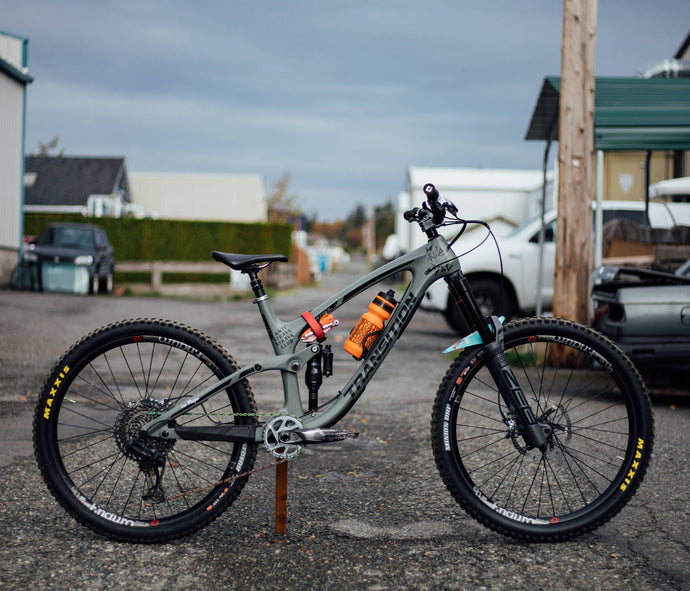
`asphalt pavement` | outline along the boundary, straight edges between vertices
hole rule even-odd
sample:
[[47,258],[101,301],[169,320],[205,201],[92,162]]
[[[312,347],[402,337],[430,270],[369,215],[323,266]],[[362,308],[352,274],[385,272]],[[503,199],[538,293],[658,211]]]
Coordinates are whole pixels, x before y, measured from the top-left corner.
[[[359,430],[360,439],[311,448],[289,464],[288,531],[284,537],[274,534],[274,470],[253,474],[240,497],[221,518],[191,537],[163,545],[143,546],[111,542],[81,527],[58,506],[41,480],[31,449],[31,412],[45,377],[62,352],[83,335],[107,323],[125,318],[154,317],[174,319],[198,328],[226,347],[241,364],[271,354],[260,318],[250,300],[229,301],[134,297],[84,297],[0,290],[0,589],[128,589],[159,590],[210,589],[380,590],[419,589],[624,589],[643,590],[690,589],[690,553],[688,543],[688,478],[690,395],[653,395],[657,437],[652,465],[638,493],[620,515],[596,531],[568,543],[523,545],[479,526],[456,505],[439,478],[430,450],[429,423],[434,395],[449,362],[439,353],[456,339],[440,316],[420,311],[342,427]],[[364,271],[357,263],[339,273],[324,276],[320,285],[272,296],[279,317],[295,317]],[[343,341],[372,296],[358,297],[337,316],[342,326],[329,337],[337,344]],[[269,406],[282,400],[278,383],[265,378],[251,382],[259,404]],[[339,377],[349,376],[355,366],[345,353],[336,354],[335,376],[324,383],[323,396]],[[271,461],[265,453],[258,454],[257,465]]]

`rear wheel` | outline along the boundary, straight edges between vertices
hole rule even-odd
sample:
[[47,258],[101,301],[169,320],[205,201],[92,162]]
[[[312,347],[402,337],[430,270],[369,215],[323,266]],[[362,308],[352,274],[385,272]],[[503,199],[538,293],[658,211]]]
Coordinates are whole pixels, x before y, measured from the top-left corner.
[[481,523],[504,534],[527,540],[542,541],[568,539],[596,528],[614,516],[629,501],[644,476],[652,452],[653,420],[645,386],[631,362],[612,342],[588,328],[558,319],[530,319],[507,324],[504,333],[505,354],[538,422],[549,425],[551,431],[544,451],[526,446],[513,412],[502,399],[488,370],[485,352],[475,347],[454,360],[439,388],[432,415],[432,444],[436,462],[443,479],[456,501]]
[[[255,443],[173,440],[142,436],[142,427],[166,409],[197,396],[200,391],[235,371],[239,367],[216,343],[194,330],[172,322],[157,320],[132,320],[107,326],[80,340],[57,364],[42,390],[34,417],[34,446],[41,473],[53,495],[77,520],[99,533],[118,540],[133,542],[162,542],[191,533],[218,517],[238,496],[253,465],[256,452]],[[256,421],[253,395],[246,381],[232,386],[176,420],[187,426],[211,426],[221,424],[252,424]]]

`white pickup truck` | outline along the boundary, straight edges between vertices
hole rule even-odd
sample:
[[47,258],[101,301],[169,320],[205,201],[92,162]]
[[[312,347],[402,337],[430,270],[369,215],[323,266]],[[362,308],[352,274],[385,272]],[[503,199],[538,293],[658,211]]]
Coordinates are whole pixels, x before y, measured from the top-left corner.
[[[474,250],[470,250],[485,237],[486,232],[479,228],[462,237],[454,246],[455,253],[468,253],[460,258],[460,264],[485,315],[498,313],[508,318],[521,313],[532,313],[536,307],[539,260],[539,239],[540,217],[529,220],[506,235],[497,238],[501,255],[500,259],[494,242],[490,239]],[[545,213],[545,234],[542,279],[542,306],[549,310],[553,299],[553,282],[555,255],[556,211],[550,211]],[[450,298],[445,282],[435,282],[427,292],[422,305],[423,309],[442,312],[451,327],[461,333],[466,333],[467,327],[456,304]],[[603,201],[603,223],[618,218],[630,220],[640,225],[644,224],[644,203],[629,201]],[[678,220],[667,204],[653,202],[648,205],[651,227],[668,228],[681,223],[687,224],[688,220]],[[501,274],[501,257],[504,267]]]

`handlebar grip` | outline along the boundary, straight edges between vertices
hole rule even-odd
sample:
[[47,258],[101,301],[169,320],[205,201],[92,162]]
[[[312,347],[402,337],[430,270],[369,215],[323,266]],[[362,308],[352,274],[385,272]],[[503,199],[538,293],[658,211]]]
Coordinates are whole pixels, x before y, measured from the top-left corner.
[[433,184],[429,183],[423,187],[423,191],[427,197],[430,201],[434,201],[438,200],[439,196],[440,196],[438,191]]
[[403,215],[404,219],[409,222],[412,221],[416,220],[418,212],[418,208],[413,208],[413,209],[405,211]]

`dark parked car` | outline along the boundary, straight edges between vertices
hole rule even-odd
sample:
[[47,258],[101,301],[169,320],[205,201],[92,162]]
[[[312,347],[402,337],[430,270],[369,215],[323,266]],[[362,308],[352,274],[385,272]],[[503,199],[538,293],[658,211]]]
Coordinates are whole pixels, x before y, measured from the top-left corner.
[[595,307],[594,327],[611,338],[642,368],[657,366],[671,367],[690,372],[690,259],[674,273],[670,273],[623,267],[602,267],[593,273],[592,296]]
[[[31,279],[32,286],[45,291],[57,291],[77,293],[111,293],[113,287],[114,253],[104,229],[96,225],[72,223],[52,223],[45,227],[35,242],[27,245],[23,255],[23,270]],[[23,285],[28,284],[25,278]]]

